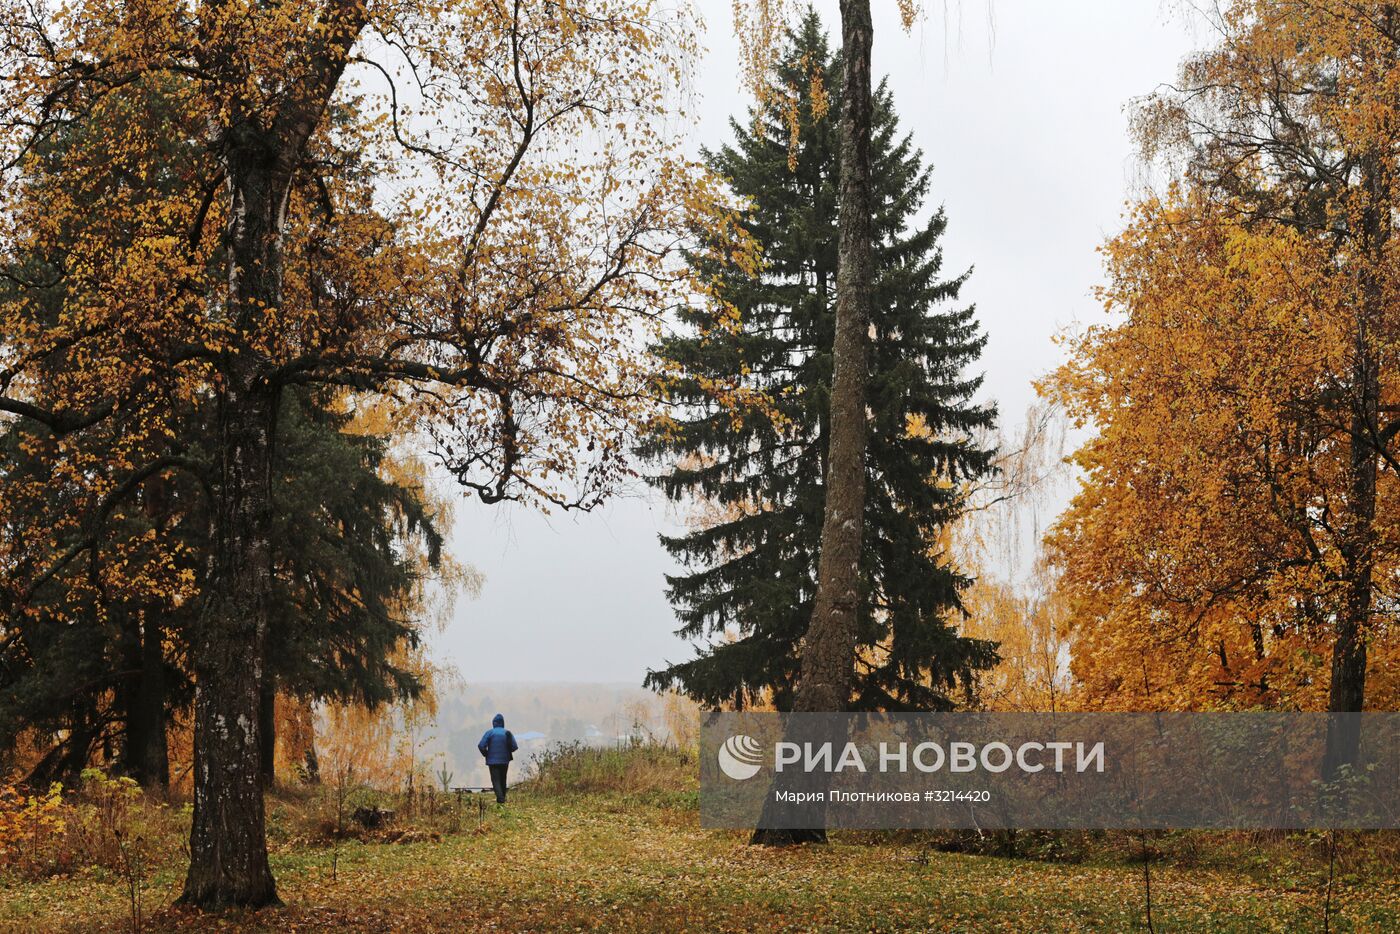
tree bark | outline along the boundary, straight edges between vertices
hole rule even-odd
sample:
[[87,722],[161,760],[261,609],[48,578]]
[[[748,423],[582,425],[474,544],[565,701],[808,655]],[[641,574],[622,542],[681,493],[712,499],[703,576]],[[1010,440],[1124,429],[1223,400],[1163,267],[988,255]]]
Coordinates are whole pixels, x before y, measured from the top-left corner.
[[[1372,343],[1372,329],[1382,315],[1383,296],[1379,277],[1388,231],[1381,207],[1388,202],[1388,188],[1378,155],[1363,159],[1362,176],[1363,209],[1360,227],[1363,267],[1360,273],[1360,299],[1354,337],[1349,435],[1350,461],[1346,524],[1341,548],[1346,576],[1346,590],[1334,637],[1328,712],[1343,714],[1361,713],[1364,706],[1368,633],[1374,598],[1374,537],[1379,453],[1376,448],[1381,391],[1378,358]],[[1336,717],[1329,720],[1324,761],[1324,777],[1335,779],[1343,766],[1356,764],[1360,742],[1359,717]]]
[[[255,907],[278,902],[267,857],[261,771],[260,710],[272,577],[270,475],[278,393],[264,378],[269,368],[252,346],[235,346],[219,387],[217,430],[221,461],[215,496],[211,558],[205,601],[191,644],[196,683],[195,722],[195,804],[190,846],[191,861],[181,902],[212,910],[232,906]],[[231,205],[225,243],[229,252],[229,306],[239,336],[247,340],[263,313],[280,305],[283,225],[291,173],[279,178],[277,147],[249,123],[229,135],[225,164]]]
[[[123,606],[123,669],[128,672],[119,683],[117,698],[125,722],[122,766],[127,775],[147,789],[164,792],[169,787],[169,766],[167,736],[165,660],[162,629],[150,607],[134,610]],[[166,484],[158,471],[143,483],[141,498],[143,511],[153,527],[163,528],[168,518],[169,505]]]
[[195,725],[194,815],[190,843],[191,859],[181,902],[207,909],[262,906],[279,901],[267,857],[260,763],[259,706],[271,573],[268,471],[271,451],[272,403],[268,393],[229,387],[220,401],[220,433],[224,457],[216,501],[214,562],[205,604],[191,644],[196,680]]
[[147,787],[164,790],[169,788],[169,761],[167,733],[165,660],[163,650],[163,636],[160,625],[147,614],[142,627],[142,677],[137,702],[144,728],[143,741],[138,750]]
[[119,632],[116,663],[119,671],[113,690],[113,705],[118,714],[122,728],[122,738],[116,770],[142,784],[146,784],[140,750],[145,743],[144,729],[138,699],[141,689],[143,652],[139,614],[128,610],[124,605],[111,607],[110,616]]
[[[224,240],[229,271],[225,307],[232,335],[217,381],[217,436],[220,464],[213,502],[213,544],[204,603],[191,642],[196,684],[195,719],[195,806],[190,842],[191,861],[180,902],[206,909],[262,906],[279,901],[267,857],[261,775],[260,706],[272,579],[270,481],[279,389],[269,380],[274,366],[257,347],[267,313],[281,306],[283,234],[289,193],[305,147],[317,128],[342,75],[349,50],[368,20],[362,0],[326,0],[315,37],[309,37],[306,59],[292,66],[300,71],[270,115],[263,103],[234,104],[212,141],[223,162],[229,205]],[[238,50],[218,44],[209,52],[206,68],[238,88],[241,74]]]
[[312,785],[320,785],[319,758],[316,747],[314,712],[308,706],[308,722],[307,726],[308,734],[303,761],[306,773],[306,783]]
[[841,5],[845,78],[842,101],[838,266],[828,462],[824,486],[825,497],[817,589],[811,623],[803,645],[801,675],[793,709],[806,712],[844,710],[849,701],[861,591],[860,568],[866,476],[865,457],[868,429],[866,400],[869,300],[874,278],[871,175],[871,48],[873,35],[869,0],[843,0]]
[[[1366,637],[1373,600],[1373,565],[1372,530],[1375,516],[1377,471],[1375,451],[1366,430],[1368,409],[1373,416],[1379,395],[1368,350],[1361,346],[1366,340],[1363,327],[1358,338],[1358,362],[1355,367],[1357,401],[1352,418],[1350,480],[1348,525],[1343,552],[1347,578],[1342,612],[1338,615],[1332,658],[1328,708],[1331,713],[1360,713],[1364,705],[1367,648]],[[1342,766],[1355,764],[1359,750],[1359,721],[1354,717],[1337,717],[1329,720],[1323,771],[1328,781],[1337,777]]]
[[[855,658],[856,633],[861,596],[860,562],[862,547],[866,471],[865,458],[868,430],[866,402],[869,303],[874,281],[872,192],[871,185],[871,55],[873,35],[869,0],[841,0],[845,84],[843,88],[840,133],[841,157],[837,293],[827,465],[824,483],[824,513],[813,615],[802,648],[801,670],[793,706],[796,712],[842,711],[848,706]],[[826,829],[786,830],[758,827],[750,841],[758,845],[784,845],[826,841]]]
[[150,617],[150,613],[130,614],[128,622],[127,644],[124,648],[124,664],[133,674],[123,679],[123,686],[118,692],[118,699],[125,721],[122,769],[132,778],[148,789],[165,790],[169,782],[168,752],[166,734],[166,699],[164,661],[160,627]]

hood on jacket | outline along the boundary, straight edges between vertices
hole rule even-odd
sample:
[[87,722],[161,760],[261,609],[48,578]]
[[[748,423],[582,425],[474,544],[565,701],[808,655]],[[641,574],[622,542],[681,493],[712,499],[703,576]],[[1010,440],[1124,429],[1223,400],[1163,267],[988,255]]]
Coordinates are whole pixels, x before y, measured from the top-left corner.
[[493,728],[499,728],[504,727],[505,722],[502,714],[498,713],[493,717],[492,724]]

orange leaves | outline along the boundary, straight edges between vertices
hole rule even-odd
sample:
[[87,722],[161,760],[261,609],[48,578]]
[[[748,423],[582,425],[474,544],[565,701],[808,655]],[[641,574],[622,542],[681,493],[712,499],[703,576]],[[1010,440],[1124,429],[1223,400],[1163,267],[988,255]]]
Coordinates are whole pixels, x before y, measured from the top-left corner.
[[922,10],[922,3],[918,0],[896,0],[902,26],[907,31],[911,30]]
[[[80,411],[114,395],[148,394],[155,382],[168,402],[194,403],[222,385],[222,362],[240,353],[256,354],[277,377],[348,384],[392,398],[456,451],[471,449],[474,459],[455,461],[484,493],[573,501],[559,486],[622,453],[630,426],[648,417],[652,365],[643,352],[668,309],[704,296],[708,284],[693,281],[678,251],[700,229],[737,264],[754,261],[721,185],[684,157],[670,125],[680,112],[676,88],[697,45],[690,13],[647,0],[508,4],[493,0],[376,3],[341,86],[309,142],[287,202],[279,298],[242,320],[229,315],[221,229],[240,223],[219,155],[240,123],[271,120],[313,75],[307,50],[355,25],[336,4],[235,2],[179,12],[138,4],[119,17],[101,3],[76,3],[33,50],[32,72],[5,90],[12,113],[54,94],[77,134],[29,161],[6,192],[4,239],[40,254],[66,252],[62,304],[52,321],[37,289],[0,302],[7,352],[39,358],[66,340],[63,364],[45,377],[45,393]],[[133,80],[101,80],[63,85],[63,71],[100,50],[131,65]],[[39,392],[36,366],[7,380],[6,391]],[[3,143],[16,155],[32,143],[30,127],[14,125]],[[583,438],[593,439],[596,457],[578,456]],[[166,433],[153,406],[152,436]]]
[[[1389,433],[1400,333],[1392,308],[1397,290],[1393,220],[1398,195],[1394,154],[1400,133],[1396,44],[1386,5],[1253,0],[1214,13],[1222,42],[1185,62],[1177,88],[1149,98],[1135,124],[1145,152],[1183,170],[1177,187],[1138,206],[1128,230],[1104,249],[1110,281],[1102,296],[1117,322],[1090,329],[1072,343],[1071,360],[1046,387],[1101,432],[1076,458],[1087,473],[1086,488],[1050,539],[1082,629],[1074,667],[1099,701],[1110,703],[1165,701],[1175,705],[1321,704],[1329,678],[1324,661],[1343,622],[1357,625],[1376,648],[1394,646],[1394,630],[1376,609],[1400,557],[1400,531],[1390,518],[1398,492],[1394,472],[1381,470],[1373,492],[1356,480],[1395,456]],[[1370,691],[1393,697],[1395,682],[1373,652]],[[1359,579],[1370,593],[1360,611],[1341,595]]]
[[[1324,702],[1327,674],[1316,661],[1328,655],[1328,634],[1344,568],[1336,517],[1346,507],[1349,471],[1344,388],[1353,349],[1357,305],[1354,281],[1338,272],[1328,245],[1281,224],[1249,222],[1237,204],[1221,204],[1193,191],[1177,190],[1137,206],[1128,229],[1105,247],[1109,283],[1101,293],[1113,322],[1089,328],[1070,342],[1070,361],[1041,388],[1099,434],[1074,457],[1086,475],[1085,487],[1051,533],[1049,546],[1072,610],[1075,673],[1087,704],[1153,708],[1280,703],[1315,708]],[[1387,532],[1378,540],[1387,568],[1397,559]],[[1397,491],[1392,477],[1382,479],[1381,501],[1392,503]]]
[[0,867],[13,860],[27,858],[41,841],[63,832],[65,825],[63,815],[62,786],[54,782],[46,792],[26,792],[11,785],[0,785]]

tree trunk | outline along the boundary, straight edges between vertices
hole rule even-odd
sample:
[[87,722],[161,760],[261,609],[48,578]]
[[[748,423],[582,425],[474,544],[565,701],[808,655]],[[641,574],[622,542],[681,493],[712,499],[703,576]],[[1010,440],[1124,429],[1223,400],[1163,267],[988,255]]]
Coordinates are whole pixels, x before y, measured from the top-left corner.
[[73,704],[68,720],[67,735],[51,748],[26,774],[20,784],[32,787],[44,787],[56,781],[70,787],[76,787],[81,781],[81,772],[89,766],[95,749],[100,746],[106,735],[107,720],[98,716],[88,696]]
[[[1349,438],[1350,456],[1347,513],[1342,545],[1346,582],[1343,606],[1336,625],[1329,695],[1329,713],[1361,713],[1364,705],[1368,632],[1374,597],[1374,532],[1378,472],[1377,429],[1381,391],[1378,360],[1371,338],[1373,323],[1380,321],[1383,299],[1379,277],[1380,264],[1385,261],[1386,222],[1381,218],[1388,187],[1383,181],[1379,158],[1373,155],[1363,160],[1363,196],[1365,203],[1361,225],[1363,268],[1360,275],[1361,298],[1354,337]],[[1324,760],[1324,777],[1334,779],[1343,765],[1355,764],[1359,750],[1359,717],[1340,717],[1329,719]]]
[[149,612],[131,615],[132,629],[130,636],[133,643],[127,651],[127,665],[134,671],[128,688],[120,692],[123,714],[126,720],[123,765],[127,774],[148,789],[165,790],[169,783],[169,772],[167,738],[165,673],[161,629],[152,619]]
[[817,589],[812,618],[803,646],[801,674],[794,705],[796,711],[841,711],[849,702],[861,589],[860,568],[866,475],[865,457],[868,429],[865,402],[867,376],[866,352],[870,294],[874,279],[871,176],[871,58],[872,30],[869,0],[845,0],[841,3],[845,80],[842,100],[840,201],[836,322],[834,334],[829,447]]
[[[1372,530],[1375,515],[1377,467],[1374,449],[1365,431],[1365,408],[1373,411],[1379,396],[1372,369],[1364,358],[1356,367],[1358,401],[1351,431],[1351,470],[1348,527],[1344,552],[1347,579],[1343,607],[1337,621],[1333,650],[1328,710],[1332,713],[1360,713],[1364,705],[1367,648],[1366,637],[1373,600],[1373,563]],[[1359,750],[1359,721],[1353,717],[1337,717],[1328,721],[1323,775],[1329,780],[1337,778],[1341,766],[1355,764]],[[1369,351],[1361,351],[1363,358],[1371,357]]]
[[211,564],[205,601],[191,644],[196,683],[195,724],[195,805],[190,844],[191,861],[181,902],[212,910],[232,906],[258,907],[278,901],[267,857],[261,772],[260,711],[272,579],[270,475],[277,400],[277,391],[266,383],[266,365],[247,340],[266,311],[280,305],[282,232],[290,175],[279,178],[276,150],[252,127],[232,132],[225,161],[231,203],[225,240],[229,251],[229,306],[237,333],[246,343],[235,348],[224,372],[218,403],[218,441],[221,461],[214,506]]
[[[150,607],[135,609],[123,606],[119,611],[122,622],[122,676],[117,684],[116,699],[124,724],[121,766],[124,773],[148,789],[163,791],[169,786],[169,766],[167,740],[165,661],[163,654],[163,632]],[[163,529],[170,513],[166,484],[158,472],[144,482],[141,497],[144,514],[154,528]]]
[[[842,40],[845,73],[840,128],[841,159],[837,293],[827,467],[824,484],[824,514],[813,616],[802,648],[801,671],[794,701],[795,712],[842,711],[849,705],[861,595],[860,562],[862,547],[866,471],[865,464],[868,424],[865,406],[869,304],[874,278],[871,172],[871,51],[873,36],[869,0],[841,0]],[[782,845],[826,841],[826,829],[786,830],[758,827],[750,841],[755,844]]]
[[[1347,587],[1334,641],[1328,711],[1349,714],[1360,713],[1364,708],[1367,644],[1374,598],[1374,531],[1379,453],[1376,449],[1381,388],[1379,362],[1371,337],[1384,312],[1381,278],[1389,235],[1389,193],[1388,162],[1382,154],[1371,153],[1362,160],[1363,211],[1360,226],[1364,264],[1361,274],[1360,299],[1353,354],[1350,439],[1350,483],[1342,551],[1347,577]],[[1355,764],[1359,750],[1360,723],[1357,717],[1339,717],[1329,721],[1324,762],[1324,777],[1335,778],[1342,766]],[[1386,9],[1387,21],[1393,11]]]
[[147,782],[142,765],[141,751],[145,743],[145,728],[138,700],[141,689],[143,650],[141,634],[140,614],[119,603],[109,609],[110,617],[119,632],[116,663],[118,671],[113,690],[113,707],[121,725],[121,744],[116,770],[145,786]]
[[260,759],[260,777],[265,789],[272,788],[275,782],[276,710],[276,694],[275,679],[269,674],[264,677],[260,688],[259,709]]
[[[191,641],[196,684],[195,723],[195,811],[190,840],[191,861],[181,902],[203,908],[264,905],[278,901],[267,858],[260,767],[259,713],[272,578],[270,479],[279,390],[269,379],[274,368],[258,349],[269,312],[281,307],[283,233],[289,193],[305,147],[316,130],[343,73],[349,50],[367,21],[368,7],[362,0],[327,0],[314,35],[309,35],[305,60],[288,66],[298,71],[270,115],[259,105],[245,113],[237,103],[224,118],[212,142],[223,163],[229,202],[224,240],[228,270],[225,309],[232,339],[220,367],[218,387],[218,449],[221,460],[213,507],[213,547],[204,604]],[[205,67],[237,88],[242,67],[236,46],[215,45],[206,58]]]
[[271,578],[267,471],[270,462],[271,400],[263,393],[226,392],[221,404],[220,431],[224,455],[221,482],[218,489],[213,575],[192,643],[196,683],[195,726],[194,814],[190,844],[191,861],[181,902],[210,910],[233,906],[257,907],[278,901],[267,857],[260,764],[259,713],[264,644]]
[[163,636],[161,628],[148,614],[143,623],[143,642],[142,681],[138,701],[141,717],[146,726],[144,740],[140,752],[147,786],[163,790],[169,788],[169,759],[167,733],[165,661],[163,651]]
[[309,732],[304,755],[304,765],[306,773],[306,782],[310,785],[320,785],[319,759],[315,742],[314,713],[308,727]]

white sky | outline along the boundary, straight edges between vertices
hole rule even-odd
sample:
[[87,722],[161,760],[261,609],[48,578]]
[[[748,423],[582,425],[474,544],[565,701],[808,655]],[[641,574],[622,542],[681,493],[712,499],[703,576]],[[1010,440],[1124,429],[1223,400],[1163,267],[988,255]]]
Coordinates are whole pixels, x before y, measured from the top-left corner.
[[[947,206],[946,270],[976,268],[962,295],[974,303],[990,341],[980,363],[986,376],[984,396],[999,403],[1004,424],[1015,426],[1034,397],[1032,381],[1060,362],[1054,335],[1100,314],[1090,292],[1101,276],[1097,246],[1118,229],[1125,200],[1136,190],[1140,173],[1128,135],[1125,103],[1173,79],[1179,59],[1197,45],[1198,31],[1171,0],[947,0],[925,0],[926,18],[907,36],[898,26],[894,0],[875,0],[875,74],[889,76],[897,114],[934,167],[932,199]],[[459,600],[452,624],[432,641],[437,660],[455,666],[466,681],[599,681],[639,683],[648,668],[692,656],[691,648],[671,634],[676,624],[663,590],[663,575],[674,567],[655,536],[678,521],[661,499],[637,489],[591,514],[542,516],[527,509],[462,502],[451,542],[454,555],[485,573],[485,586],[479,598]],[[745,112],[728,0],[696,0],[707,21],[709,50],[697,68],[699,98],[693,145],[716,145],[728,140],[727,118]],[[835,46],[840,41],[836,1],[817,2]]]

